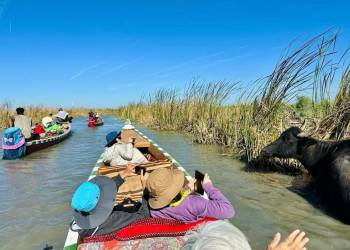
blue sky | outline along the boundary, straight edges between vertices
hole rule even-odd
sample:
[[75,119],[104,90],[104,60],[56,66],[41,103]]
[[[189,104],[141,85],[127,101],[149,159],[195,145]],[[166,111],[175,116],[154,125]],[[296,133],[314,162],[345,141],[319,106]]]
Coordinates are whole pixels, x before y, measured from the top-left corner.
[[25,104],[40,104],[47,105],[112,107],[138,100],[141,95],[152,92],[161,87],[174,86],[181,88],[194,77],[200,77],[204,80],[240,80],[244,84],[249,84],[254,80],[269,73],[289,42],[297,37],[308,38],[332,27],[339,28],[342,32],[339,48],[344,48],[350,45],[350,20],[348,16],[350,1],[298,0],[260,1],[254,0],[248,1],[238,0],[226,1],[186,0],[108,1],[78,0],[44,1],[0,0],[0,100],[10,100],[14,105]]

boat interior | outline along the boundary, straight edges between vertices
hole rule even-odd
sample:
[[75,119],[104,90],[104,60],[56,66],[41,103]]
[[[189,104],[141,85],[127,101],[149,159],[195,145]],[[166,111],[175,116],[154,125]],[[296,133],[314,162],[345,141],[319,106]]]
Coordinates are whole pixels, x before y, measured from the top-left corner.
[[[136,131],[132,129],[122,130],[121,138],[122,142],[126,143],[130,138],[135,138],[135,147],[140,150],[143,155],[150,161],[144,164],[140,164],[135,168],[135,172],[133,176],[126,177],[124,182],[119,188],[115,200],[117,205],[128,202],[133,201],[137,201],[141,199],[143,195],[143,189],[142,184],[140,178],[140,168],[147,172],[150,172],[156,169],[161,168],[169,168],[174,166],[171,161],[165,157],[161,151],[149,141],[143,137]],[[98,170],[97,175],[103,176],[107,176],[111,178],[118,176],[126,167],[126,165],[114,166],[107,166],[102,162]]]

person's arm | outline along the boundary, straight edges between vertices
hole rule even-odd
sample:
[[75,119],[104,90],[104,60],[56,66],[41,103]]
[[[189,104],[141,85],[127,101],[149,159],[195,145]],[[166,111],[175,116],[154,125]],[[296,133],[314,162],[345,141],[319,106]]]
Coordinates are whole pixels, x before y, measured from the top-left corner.
[[9,119],[9,123],[10,127],[13,127],[14,125],[14,118],[12,115]]
[[214,187],[212,183],[207,174],[206,173],[202,184],[204,190],[208,195],[209,201],[200,196],[194,196],[195,200],[193,203],[194,207],[197,211],[199,217],[210,217],[218,219],[228,219],[233,217],[235,213],[235,210],[230,202],[223,194],[220,190]]
[[112,151],[111,153],[112,147],[109,148],[106,148],[102,155],[103,162],[108,165],[109,165],[112,159]]
[[133,157],[133,146],[131,141],[129,141],[126,145],[120,144],[121,145],[125,146],[123,147],[119,147],[118,150],[119,154],[124,160],[131,161]]
[[125,170],[120,173],[117,177],[113,178],[113,180],[114,180],[116,184],[116,188],[118,189],[124,182],[126,177],[131,176],[133,173],[133,171],[135,167],[136,166],[132,164],[128,164]]
[[113,178],[114,181],[116,185],[116,188],[119,189],[119,188],[124,182],[125,181],[124,178],[121,177],[121,175],[116,176],[118,177]]

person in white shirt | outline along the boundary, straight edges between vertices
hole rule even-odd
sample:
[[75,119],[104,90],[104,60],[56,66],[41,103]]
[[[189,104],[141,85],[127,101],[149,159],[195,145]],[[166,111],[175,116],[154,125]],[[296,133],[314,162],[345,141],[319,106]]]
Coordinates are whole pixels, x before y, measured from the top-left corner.
[[59,108],[58,112],[55,117],[56,117],[56,123],[58,123],[71,122],[72,118],[73,117],[69,117],[69,113],[63,110],[63,108]]
[[106,165],[115,166],[126,165],[130,163],[134,164],[138,164],[147,163],[148,161],[144,155],[136,148],[134,146],[134,141],[131,137],[128,143],[121,143],[121,132],[114,131],[109,133],[106,137],[107,143],[106,148],[102,156],[103,161]]
[[30,139],[32,136],[31,132],[32,120],[31,118],[25,115],[24,114],[24,108],[20,107],[19,106],[16,110],[17,115],[12,116],[9,122],[11,127],[16,127],[20,128],[26,140],[30,140]]

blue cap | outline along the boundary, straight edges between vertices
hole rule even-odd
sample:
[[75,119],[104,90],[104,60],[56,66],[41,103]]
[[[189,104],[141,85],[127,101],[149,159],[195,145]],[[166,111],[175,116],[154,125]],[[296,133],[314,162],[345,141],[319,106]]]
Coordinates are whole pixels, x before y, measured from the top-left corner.
[[82,212],[91,212],[96,206],[99,200],[100,196],[100,189],[98,185],[94,183],[90,182],[86,182],[82,183],[77,189],[73,195],[71,203],[71,207],[76,210]]

